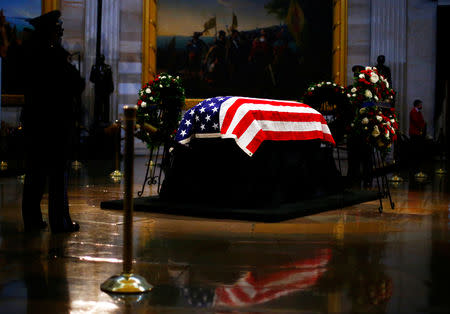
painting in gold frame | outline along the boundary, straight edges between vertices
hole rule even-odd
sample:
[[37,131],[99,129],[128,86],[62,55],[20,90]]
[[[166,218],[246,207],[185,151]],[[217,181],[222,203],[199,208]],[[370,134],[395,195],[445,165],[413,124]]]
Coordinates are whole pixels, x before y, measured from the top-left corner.
[[[347,0],[332,0],[332,48],[330,53],[331,57],[331,79],[340,84],[346,86],[347,48]],[[155,76],[157,72],[157,9],[157,0],[143,0],[143,11],[142,64],[142,82],[146,82]],[[196,104],[201,98],[187,99],[187,106],[189,107]]]
[[[24,98],[23,94],[19,93],[3,93],[3,91],[2,90],[1,101],[2,106],[15,105],[22,105],[24,102]],[[37,4],[38,7],[40,2],[41,14],[46,13],[59,8],[59,0],[36,0]],[[21,5],[17,2],[13,3],[19,5]],[[3,77],[6,79],[4,75]]]

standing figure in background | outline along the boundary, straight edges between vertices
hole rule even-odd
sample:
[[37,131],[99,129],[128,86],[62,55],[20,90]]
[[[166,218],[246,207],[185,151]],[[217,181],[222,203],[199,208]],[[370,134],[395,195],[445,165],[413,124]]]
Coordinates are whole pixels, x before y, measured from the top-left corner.
[[48,215],[50,227],[53,233],[79,231],[79,225],[71,220],[67,192],[68,169],[70,152],[75,131],[75,121],[74,106],[84,87],[84,81],[80,76],[78,71],[69,61],[70,54],[62,47],[61,42],[63,31],[60,11],[52,11],[28,21],[34,26],[35,30],[25,49],[26,55],[24,62],[26,71],[24,75],[28,83],[25,93],[25,103],[22,113],[22,119],[26,148],[26,169],[22,205],[22,213],[25,231],[36,231],[46,228],[47,224],[43,219],[40,206],[47,181],[48,181]]
[[383,55],[379,55],[377,58],[377,63],[375,67],[377,68],[379,74],[381,74],[388,82],[390,87],[392,88],[392,83],[391,72],[390,68],[385,65],[385,56]]
[[425,149],[426,123],[423,117],[422,112],[423,102],[419,99],[415,99],[413,105],[414,106],[410,112],[409,118],[410,122],[409,129],[409,134],[411,146],[411,161],[414,163],[411,168],[414,170],[421,170],[425,155]]
[[110,94],[114,91],[114,87],[111,67],[105,63],[105,55],[100,55],[97,59],[95,64],[92,67],[90,77],[90,81],[95,84],[95,96],[94,119],[94,124],[98,124],[101,123],[105,124],[109,124],[110,116],[109,118],[110,110]]

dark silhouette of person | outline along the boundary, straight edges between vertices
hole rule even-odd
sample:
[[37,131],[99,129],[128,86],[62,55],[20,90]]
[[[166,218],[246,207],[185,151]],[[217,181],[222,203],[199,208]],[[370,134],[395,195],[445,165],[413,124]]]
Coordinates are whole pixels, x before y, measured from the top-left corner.
[[381,74],[388,82],[390,86],[388,87],[392,88],[392,84],[391,71],[389,67],[385,65],[385,56],[383,55],[379,55],[377,58],[377,63],[375,67],[377,68],[379,74]]
[[217,38],[214,43],[210,48],[205,58],[206,68],[207,75],[206,76],[207,81],[214,84],[220,85],[224,83],[227,78],[226,67],[226,61],[227,45],[226,34],[224,30],[220,30]]
[[256,88],[257,92],[262,94],[263,96],[267,96],[267,92],[271,86],[271,66],[273,54],[272,48],[268,40],[267,35],[264,29],[261,29],[259,35],[253,40],[251,49],[249,55],[248,59],[250,63],[252,68],[254,87]]
[[46,183],[48,183],[48,218],[52,233],[79,231],[79,225],[71,220],[67,195],[68,163],[75,131],[75,120],[74,107],[79,96],[84,88],[84,81],[77,70],[69,61],[70,54],[62,47],[61,42],[63,31],[60,11],[52,11],[28,21],[34,26],[35,30],[25,49],[27,55],[25,61],[27,72],[25,73],[27,81],[32,83],[28,84],[25,93],[25,103],[22,113],[22,119],[25,142],[25,157],[26,167],[22,205],[22,213],[25,231],[35,231],[46,228],[47,224],[43,219],[40,205],[44,192]]
[[413,107],[410,112],[409,119],[409,133],[411,148],[411,156],[410,160],[415,164],[410,168],[421,168],[425,155],[424,156],[425,150],[426,123],[422,114],[423,103],[420,99],[416,99],[413,103]]
[[90,81],[96,85],[94,89],[95,93],[94,120],[94,123],[109,123],[110,101],[110,95],[114,90],[114,86],[111,67],[105,63],[105,55],[100,55],[97,59],[95,64],[92,66],[90,76]]
[[230,79],[235,86],[239,86],[242,82],[243,72],[245,68],[247,61],[247,56],[245,53],[245,49],[241,39],[240,33],[235,29],[233,29],[227,43],[227,54],[228,70]]
[[355,65],[352,67],[353,77],[356,78],[357,78],[360,72],[365,69],[365,67],[361,65]]
[[[360,137],[351,136],[347,138],[348,158],[348,169],[347,176],[350,180],[349,184],[356,187],[360,187],[362,181],[364,187],[370,187],[372,179],[370,170],[373,166],[372,155],[372,148],[367,145],[361,145],[362,141]],[[354,81],[356,81],[361,71],[366,68],[362,65],[353,65],[352,69]],[[353,86],[349,84],[348,88],[350,91]]]
[[202,58],[207,54],[208,48],[205,42],[200,38],[202,34],[201,32],[194,32],[192,39],[188,42],[186,46],[187,56],[187,69],[190,76],[195,77],[201,77]]

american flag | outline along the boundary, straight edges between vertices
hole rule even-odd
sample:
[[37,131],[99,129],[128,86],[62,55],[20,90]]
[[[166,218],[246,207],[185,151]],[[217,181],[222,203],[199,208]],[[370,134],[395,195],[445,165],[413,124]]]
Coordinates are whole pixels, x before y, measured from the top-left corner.
[[318,280],[327,269],[327,265],[331,257],[331,250],[327,249],[317,250],[314,257],[307,259],[298,261],[291,264],[281,266],[279,267],[285,270],[261,276],[257,276],[250,271],[242,277],[233,285],[216,287],[214,301],[214,306],[225,306],[240,307],[263,303],[267,302],[298,291],[303,291],[315,285]]
[[210,98],[203,101],[186,112],[179,126],[175,140],[182,144],[188,144],[192,137],[203,138],[221,137],[226,138],[234,138],[238,146],[251,157],[264,140],[305,140],[320,139],[325,142],[335,143],[325,119],[319,112],[305,104],[296,102],[254,98],[236,97],[227,96]]

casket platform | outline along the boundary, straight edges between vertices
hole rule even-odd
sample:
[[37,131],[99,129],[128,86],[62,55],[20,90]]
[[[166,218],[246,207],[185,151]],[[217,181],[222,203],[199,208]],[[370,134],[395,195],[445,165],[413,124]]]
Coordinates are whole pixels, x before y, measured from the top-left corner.
[[[177,143],[172,153],[171,167],[167,170],[159,196],[135,198],[135,210],[194,216],[262,221],[278,221],[377,199],[376,193],[347,191],[343,189],[342,178],[336,166],[333,156],[334,141],[323,116],[309,106],[295,102],[236,97],[217,97],[206,100],[187,111],[182,120],[176,136]],[[101,207],[108,209],[122,209],[121,200],[102,202]]]

